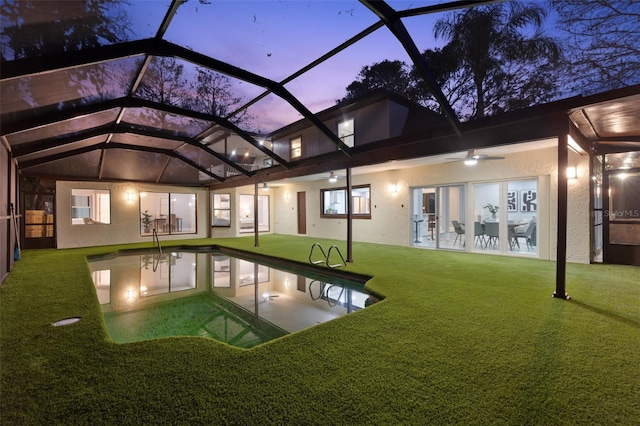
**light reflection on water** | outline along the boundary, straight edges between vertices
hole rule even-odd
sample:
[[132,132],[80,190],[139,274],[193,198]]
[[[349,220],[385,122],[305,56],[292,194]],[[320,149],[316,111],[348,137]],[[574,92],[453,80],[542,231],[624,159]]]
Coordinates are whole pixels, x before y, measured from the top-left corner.
[[332,284],[330,279],[316,279],[218,253],[179,251],[161,254],[156,253],[140,253],[90,259],[89,264],[107,328],[112,340],[122,343],[172,336],[204,336],[245,348],[252,347],[283,335],[319,324],[363,308],[369,296],[360,282]]

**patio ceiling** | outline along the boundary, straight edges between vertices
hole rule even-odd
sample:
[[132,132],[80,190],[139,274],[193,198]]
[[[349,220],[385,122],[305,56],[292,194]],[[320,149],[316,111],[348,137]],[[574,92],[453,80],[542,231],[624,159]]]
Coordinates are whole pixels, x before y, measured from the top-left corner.
[[[600,97],[574,99],[524,113],[506,114],[501,124],[519,126],[524,114],[530,123],[508,140],[487,142],[486,132],[495,131],[496,118],[461,123],[427,68],[420,52],[423,47],[417,39],[425,34],[409,30],[432,21],[444,12],[486,3],[482,1],[440,2],[336,1],[334,10],[313,10],[317,5],[308,3],[309,12],[299,11],[302,1],[288,4],[265,2],[188,2],[177,0],[123,3],[110,10],[77,10],[84,2],[40,2],[49,5],[57,3],[59,14],[46,14],[46,6],[19,17],[21,24],[11,27],[3,15],[3,38],[11,34],[13,51],[3,50],[0,71],[0,134],[23,173],[55,179],[120,180],[186,185],[225,186],[303,175],[339,167],[353,167],[511,143],[539,125],[531,113],[543,119],[549,111],[566,113],[595,153],[640,150],[640,94],[637,86]],[[349,85],[361,67],[383,59],[367,56],[348,63],[345,58],[357,58],[383,44],[393,44],[400,59],[417,66],[424,83],[438,101],[448,124],[436,132],[433,143],[425,144],[425,137],[395,141],[399,148],[391,154],[386,146],[375,154],[348,147],[318,118],[318,113],[331,106],[310,92],[316,87],[329,88],[337,78],[334,70],[349,66],[354,74],[337,84]],[[337,145],[336,155],[312,161],[289,161],[272,152],[268,137],[271,132],[304,118]],[[113,24],[116,34],[118,20],[130,21],[130,34],[112,40],[106,35],[87,44],[80,31],[61,33],[59,28],[83,28],[83,23],[102,19]],[[198,101],[209,94],[198,92],[198,81],[208,78],[218,82],[228,94],[228,106],[206,110]],[[270,156],[273,165],[267,169],[255,168],[252,159]],[[287,8],[285,18],[298,18],[279,21],[264,8]],[[324,35],[311,44],[299,46],[307,31]],[[182,79],[192,92],[179,94],[170,83]],[[286,30],[295,28],[300,37],[293,36]],[[9,34],[5,30],[19,27],[20,31]],[[214,26],[210,22],[227,23]]]

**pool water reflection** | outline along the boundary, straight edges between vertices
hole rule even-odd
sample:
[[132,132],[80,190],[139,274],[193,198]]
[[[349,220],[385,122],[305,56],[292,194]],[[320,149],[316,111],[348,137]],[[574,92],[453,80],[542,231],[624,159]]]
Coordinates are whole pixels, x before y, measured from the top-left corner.
[[308,274],[304,275],[229,256],[219,252],[181,251],[167,253],[147,252],[89,259],[89,264],[107,328],[112,340],[121,343],[173,336],[204,336],[245,348],[249,348],[289,333],[313,326],[364,308],[369,297],[362,283]]

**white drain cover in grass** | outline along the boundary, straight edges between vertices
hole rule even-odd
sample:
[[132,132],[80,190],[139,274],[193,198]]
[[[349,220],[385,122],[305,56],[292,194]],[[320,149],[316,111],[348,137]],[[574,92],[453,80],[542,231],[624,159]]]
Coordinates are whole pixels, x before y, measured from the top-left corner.
[[55,322],[54,321],[53,326],[62,326],[72,324],[78,322],[82,318],[78,317],[69,317],[71,318],[66,318]]

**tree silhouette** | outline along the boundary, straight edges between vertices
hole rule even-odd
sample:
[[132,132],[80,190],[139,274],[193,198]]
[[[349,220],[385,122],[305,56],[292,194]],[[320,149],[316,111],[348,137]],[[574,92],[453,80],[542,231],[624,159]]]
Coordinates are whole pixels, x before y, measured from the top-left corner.
[[462,71],[461,79],[471,78],[475,91],[475,100],[470,96],[461,97],[463,102],[474,106],[470,115],[474,118],[482,117],[488,113],[493,114],[514,107],[521,107],[552,99],[558,89],[552,72],[561,57],[560,47],[552,38],[545,36],[541,30],[546,11],[536,4],[525,4],[517,2],[510,2],[470,8],[437,21],[434,27],[434,35],[448,43],[441,52],[451,60],[457,60],[456,71]]
[[182,107],[188,102],[189,96],[189,82],[185,74],[184,65],[175,58],[165,57],[154,57],[145,71],[144,76],[135,94],[138,97],[166,105]]
[[411,74],[411,70],[404,62],[396,60],[394,61],[385,60],[370,66],[363,66],[357,77],[358,78],[346,87],[347,93],[344,97],[336,102],[340,102],[350,100],[366,94],[377,89],[383,89],[400,94],[414,101],[418,100],[415,88],[415,77]]
[[558,16],[558,28],[568,34],[567,51],[571,51],[572,56],[568,65],[572,74],[568,80],[575,82],[573,89],[581,93],[610,90],[640,82],[640,3],[636,0],[552,0],[551,4],[556,9]]
[[226,76],[209,69],[197,67],[195,80],[191,84],[191,91],[192,95],[189,102],[189,107],[196,111],[228,119],[235,124],[239,126],[250,126],[252,122],[253,118],[246,109],[242,110],[230,117],[228,116],[242,105],[243,99],[234,95],[231,80]]
[[[541,28],[547,11],[537,5],[513,2],[495,4],[466,9],[462,12],[452,13],[437,21],[434,27],[434,36],[445,41],[443,48],[428,49],[423,52],[428,68],[456,113],[463,118],[476,118],[550,101],[557,95],[561,49],[554,39],[545,36]],[[437,111],[441,108],[432,93],[427,89],[415,67],[410,68],[401,61],[384,61],[362,68],[356,80],[347,87],[347,95],[342,100],[350,99],[378,88],[386,88]]]
[[[1,57],[2,62],[52,54],[56,54],[97,47],[126,40],[129,34],[130,20],[124,8],[125,2],[114,0],[88,0],[83,2],[23,0],[5,0],[0,5],[0,11],[2,22],[2,37],[0,37]],[[19,79],[11,93],[22,105],[23,110],[40,107],[63,109],[71,106],[96,102],[111,96],[122,89],[116,89],[113,83],[116,76],[121,73],[128,62],[124,60],[59,70],[54,73],[55,79],[32,77],[26,77]],[[55,80],[57,86],[53,89],[63,95],[64,99],[54,104],[44,104],[52,100],[42,95],[52,88],[46,86]]]
[[130,19],[123,7],[127,2],[116,0],[87,0],[83,2],[52,0],[48,1],[36,0],[5,0],[1,3],[0,10],[2,18],[3,35],[0,42],[2,49],[2,60],[13,60],[46,54],[73,51],[124,41],[129,33]]

